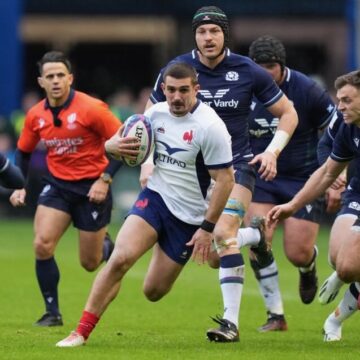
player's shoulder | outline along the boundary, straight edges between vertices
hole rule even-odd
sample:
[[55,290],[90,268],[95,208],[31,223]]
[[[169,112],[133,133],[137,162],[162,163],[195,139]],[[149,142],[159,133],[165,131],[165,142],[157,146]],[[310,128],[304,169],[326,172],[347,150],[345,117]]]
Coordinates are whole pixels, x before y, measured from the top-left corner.
[[228,49],[227,48],[225,55],[226,64],[231,66],[238,67],[246,67],[248,70],[253,71],[258,71],[258,70],[262,71],[263,69],[251,59],[249,57],[232,52]]
[[212,108],[208,105],[199,100],[195,108],[192,113],[194,119],[204,128],[211,126],[215,123],[226,126],[224,124],[224,123],[214,109]]
[[74,102],[82,104],[86,104],[94,106],[101,106],[105,104],[102,100],[90,95],[80,91],[75,91],[74,100]]
[[169,107],[167,101],[162,101],[154,104],[144,112],[144,115],[150,118],[153,118],[157,116],[157,114],[169,113]]
[[41,116],[42,113],[46,110],[46,106],[45,105],[46,101],[47,100],[43,99],[42,100],[35,104],[27,111],[26,116],[26,117],[31,118],[35,117],[36,116]]
[[83,113],[90,119],[95,120],[105,115],[110,113],[109,107],[103,100],[99,99],[80,91],[75,91],[75,94],[70,106],[71,110],[76,112]]
[[285,80],[291,83],[294,83],[302,85],[304,87],[308,87],[308,88],[316,86],[319,86],[312,78],[297,70],[291,69],[287,67],[287,71],[286,78]]
[[172,59],[167,65],[167,66],[174,63],[179,62],[183,62],[188,64],[196,68],[199,63],[198,57],[197,57],[195,48],[192,51],[179,55]]

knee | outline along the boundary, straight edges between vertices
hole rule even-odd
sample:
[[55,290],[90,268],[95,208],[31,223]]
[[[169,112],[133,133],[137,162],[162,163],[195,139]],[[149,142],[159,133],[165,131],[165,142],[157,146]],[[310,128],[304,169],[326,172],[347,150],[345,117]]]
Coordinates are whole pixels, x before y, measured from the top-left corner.
[[109,271],[113,273],[115,277],[121,277],[131,268],[135,261],[134,259],[130,258],[124,254],[119,252],[117,252],[113,255],[112,255],[108,262],[106,266],[108,267]]
[[152,302],[156,302],[160,300],[168,291],[167,291],[156,286],[149,285],[145,283],[143,289],[144,294],[148,300]]
[[337,263],[336,266],[336,271],[338,275],[338,276],[342,281],[346,283],[350,283],[355,281],[359,278],[356,276],[356,272],[354,268],[345,262],[341,262],[343,263]]
[[40,259],[44,258],[48,258],[54,255],[54,248],[53,241],[52,241],[48,238],[46,238],[42,236],[36,236],[36,237],[33,244],[34,250],[36,257]]
[[218,269],[220,266],[220,260],[219,256],[216,251],[212,251],[209,256],[208,260],[208,264],[211,268],[216,269]]
[[80,261],[81,265],[86,271],[91,272],[95,271],[99,266],[101,262],[101,259],[91,258],[87,258],[85,259],[81,259]]
[[296,267],[304,267],[310,265],[311,262],[314,255],[314,248],[309,249],[303,248],[297,248],[299,249],[294,249],[286,250],[286,255],[289,261]]

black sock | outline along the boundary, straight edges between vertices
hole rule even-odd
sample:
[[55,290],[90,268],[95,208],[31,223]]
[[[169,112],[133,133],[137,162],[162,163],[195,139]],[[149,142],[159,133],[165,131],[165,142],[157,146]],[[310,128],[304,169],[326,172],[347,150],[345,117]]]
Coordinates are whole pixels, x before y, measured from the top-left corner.
[[114,248],[114,244],[112,241],[109,233],[106,233],[104,240],[103,246],[103,250],[102,261],[108,261],[108,260],[110,257]]
[[60,275],[58,267],[54,257],[44,260],[36,260],[36,272],[37,278],[39,285],[46,307],[46,311],[54,315],[60,315],[58,301],[58,286]]

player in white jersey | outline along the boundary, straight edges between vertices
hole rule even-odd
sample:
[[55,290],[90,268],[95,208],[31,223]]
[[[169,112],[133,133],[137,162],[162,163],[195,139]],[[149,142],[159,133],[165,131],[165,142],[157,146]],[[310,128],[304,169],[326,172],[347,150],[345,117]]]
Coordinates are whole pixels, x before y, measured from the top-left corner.
[[[149,301],[158,301],[169,292],[190,256],[199,263],[205,263],[208,258],[215,225],[225,206],[234,184],[234,176],[232,164],[231,138],[224,124],[214,111],[195,97],[199,88],[195,69],[184,63],[176,63],[169,66],[164,74],[163,88],[167,102],[158,104],[144,113],[150,118],[154,130],[155,148],[154,154],[155,170],[146,187],[141,192],[118,234],[114,251],[109,261],[96,278],[82,316],[76,330],[56,345],[60,347],[72,347],[84,344],[101,316],[119,291],[121,281],[128,269],[149,249],[153,248],[152,259],[144,283],[144,292]],[[120,154],[122,137],[118,133],[105,144],[107,151],[115,155]],[[216,183],[209,202],[204,201],[212,178]]]
[[[155,131],[156,147],[155,161],[157,165],[147,184],[148,188],[159,193],[169,209],[177,218],[189,224],[198,225],[202,222],[206,201],[204,195],[209,186],[210,177],[205,168],[204,162],[215,167],[219,165],[219,158],[227,155],[227,149],[219,139],[223,139],[227,132],[224,122],[219,123],[219,117],[212,108],[197,100],[193,110],[184,116],[181,122],[178,117],[172,115],[166,102],[156,104],[144,113],[152,120],[152,126]],[[207,158],[201,159],[200,154]],[[199,159],[195,160],[199,153]]]
[[[197,48],[186,54],[180,55],[170,62],[183,61],[192,65],[196,70],[201,88],[198,97],[214,109],[224,122],[232,138],[233,164],[235,171],[235,184],[224,211],[215,228],[214,239],[216,250],[211,253],[209,264],[213,267],[219,267],[219,280],[224,308],[223,315],[212,318],[218,325],[207,330],[207,337],[210,341],[221,342],[230,342],[239,341],[238,325],[245,272],[245,263],[237,245],[237,233],[251,200],[257,170],[264,181],[272,180],[276,175],[276,159],[291,137],[298,122],[297,114],[292,104],[278,87],[268,73],[249,58],[232,53],[228,47],[229,39],[229,22],[225,13],[216,6],[204,6],[197,10],[192,21],[192,28]],[[249,141],[248,118],[254,94],[275,117],[280,119],[272,141],[264,152],[254,156]],[[257,236],[257,244],[251,247],[260,262],[263,253],[267,250],[264,238],[257,227],[254,231]],[[158,85],[161,81],[162,70],[147,104],[148,107],[163,100],[163,94]],[[151,173],[151,165],[143,164],[140,181],[143,186],[146,182],[147,174]]]

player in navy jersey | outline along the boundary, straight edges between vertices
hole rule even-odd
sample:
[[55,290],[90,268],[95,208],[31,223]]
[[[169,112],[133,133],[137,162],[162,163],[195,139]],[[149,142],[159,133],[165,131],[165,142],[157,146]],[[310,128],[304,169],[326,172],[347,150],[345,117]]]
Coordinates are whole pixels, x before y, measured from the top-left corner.
[[[184,61],[190,64],[197,70],[200,87],[198,97],[214,109],[224,122],[232,138],[233,163],[235,171],[235,185],[222,215],[216,226],[214,234],[216,249],[211,256],[211,263],[215,263],[220,258],[219,278],[223,299],[224,315],[213,319],[221,326],[207,331],[208,340],[219,342],[227,342],[238,341],[238,324],[244,277],[244,261],[237,245],[237,232],[251,200],[257,170],[261,178],[267,181],[272,180],[276,174],[276,159],[287,143],[297,125],[297,114],[292,104],[274,82],[267,72],[247,57],[232,53],[228,47],[229,37],[229,26],[226,14],[216,6],[206,6],[197,10],[192,21],[192,27],[195,38],[196,48],[189,53],[176,57],[172,62]],[[271,142],[264,152],[254,157],[249,141],[248,120],[251,102],[254,94],[274,116],[279,118],[279,123]],[[148,107],[165,99],[160,85],[162,80],[163,69],[159,75],[148,103]],[[147,164],[142,167],[140,180],[143,186],[153,165]],[[265,247],[255,245],[257,253]],[[258,243],[261,238],[257,229]]]
[[23,188],[24,184],[24,178],[19,168],[11,164],[9,160],[4,155],[0,153],[0,185],[6,187],[6,188],[19,189]]
[[[148,186],[142,190],[118,234],[114,251],[108,263],[96,278],[77,329],[65,339],[56,344],[60,347],[72,347],[84,344],[100,317],[117,294],[120,288],[120,284],[127,271],[146,251],[153,248],[152,257],[144,283],[144,292],[150,301],[158,301],[169,292],[190,256],[200,263],[206,262],[210,249],[214,227],[223,210],[234,184],[234,173],[232,165],[231,138],[224,124],[215,111],[204,104],[195,97],[199,88],[195,70],[187,63],[177,63],[169,66],[166,70],[162,87],[166,96],[166,102],[159,102],[144,113],[150,120],[154,133],[156,166],[148,182]],[[121,138],[119,134],[108,141],[105,146],[110,153],[117,154],[121,148]],[[215,187],[208,203],[206,198],[211,179],[215,180]]]
[[[311,176],[299,193],[288,203],[276,206],[267,214],[267,221],[270,226],[280,220],[292,215],[303,206],[316,198],[328,188],[349,163],[351,160],[360,161],[360,148],[359,144],[360,134],[360,71],[354,71],[337,78],[335,82],[335,87],[337,91],[338,107],[343,116],[344,122],[340,125],[333,143],[331,154],[324,164],[315,172]],[[359,229],[360,201],[360,176],[358,168],[351,178],[343,200],[343,205],[332,227],[329,255],[330,260],[335,268],[340,280],[350,285],[343,298],[335,310],[326,320],[324,326],[324,341],[337,341],[341,339],[343,321],[356,312],[359,306],[360,276],[360,233]]]
[[[317,155],[318,131],[328,125],[329,121],[338,116],[335,105],[327,92],[319,87],[315,82],[303,74],[290,68],[286,67],[286,53],[285,48],[281,41],[269,35],[258,37],[251,45],[249,51],[249,57],[268,71],[280,88],[293,103],[299,118],[299,123],[287,146],[278,158],[277,167],[277,175],[275,179],[267,182],[257,175],[254,194],[244,222],[248,225],[254,216],[264,216],[273,206],[290,200],[304,184],[308,178],[318,167]],[[293,265],[299,268],[300,277],[299,290],[301,299],[305,304],[312,303],[317,290],[317,280],[315,262],[317,252],[315,244],[319,228],[321,204],[319,199],[305,206],[292,216],[284,221],[284,248],[286,256]],[[287,329],[279,286],[277,265],[272,256],[260,264],[256,258],[250,254],[252,267],[260,286],[268,314],[267,322],[258,330],[262,332]],[[279,119],[274,117],[255,96],[252,101],[249,119],[250,145],[255,155],[263,152],[268,146],[277,127]],[[275,228],[265,230],[266,241],[271,244]],[[247,233],[247,229],[240,229],[239,234],[239,243],[245,236],[245,242],[251,239],[241,232]]]
[[[320,165],[324,163],[331,152],[334,140],[341,124],[344,121],[340,117],[331,122],[319,141],[318,148],[318,157]],[[320,303],[324,305],[334,301],[340,289],[344,283],[338,276],[335,270],[323,283],[320,288],[318,298]],[[349,181],[359,165],[359,160],[354,159],[343,173],[340,174],[335,184],[336,190],[330,188],[326,191],[332,191],[343,192],[345,186]],[[330,253],[333,247],[332,243],[336,243],[339,239],[335,231],[330,234]],[[329,257],[330,264],[334,269],[334,265],[331,254]],[[330,204],[330,206],[337,208],[337,203],[333,204]],[[338,247],[337,243],[335,247]]]

